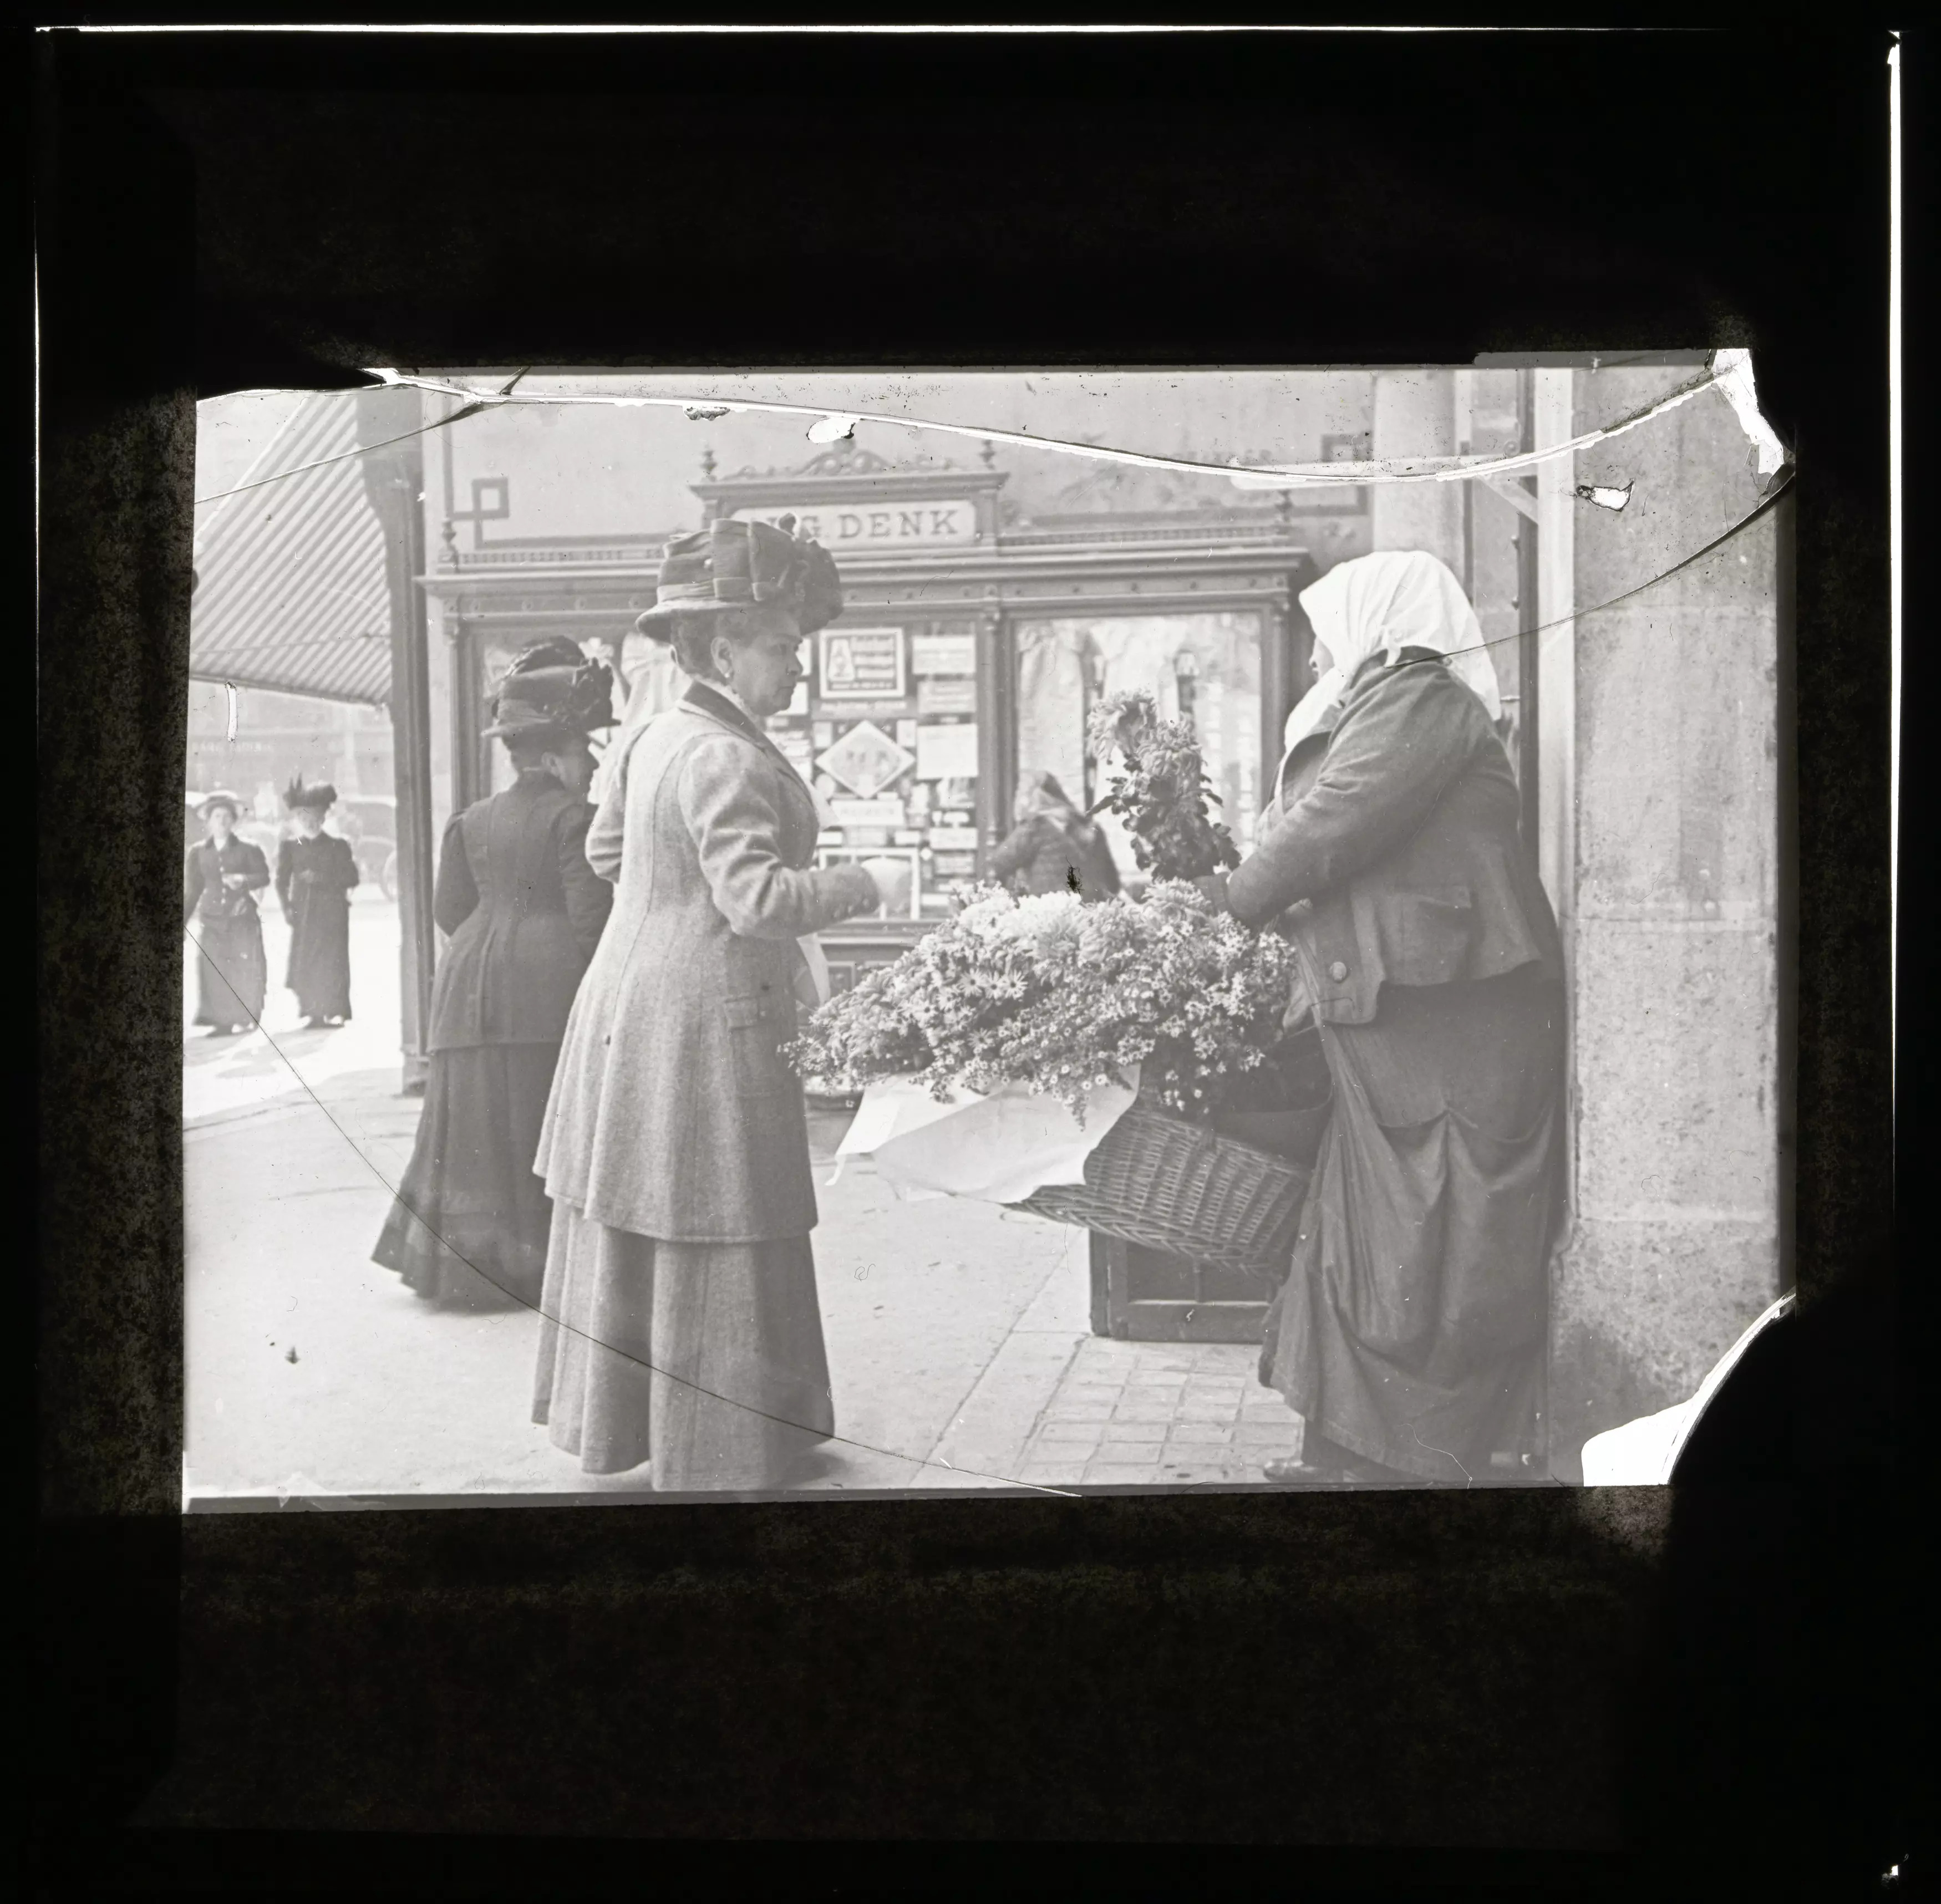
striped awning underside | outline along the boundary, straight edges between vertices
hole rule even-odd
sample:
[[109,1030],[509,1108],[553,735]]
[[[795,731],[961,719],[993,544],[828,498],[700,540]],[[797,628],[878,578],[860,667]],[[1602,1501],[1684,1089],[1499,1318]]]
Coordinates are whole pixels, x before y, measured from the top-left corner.
[[356,448],[355,397],[338,392],[308,397],[244,476],[251,486],[198,511],[189,673],[197,679],[365,704],[387,705],[390,685],[390,611],[383,529],[368,497]]

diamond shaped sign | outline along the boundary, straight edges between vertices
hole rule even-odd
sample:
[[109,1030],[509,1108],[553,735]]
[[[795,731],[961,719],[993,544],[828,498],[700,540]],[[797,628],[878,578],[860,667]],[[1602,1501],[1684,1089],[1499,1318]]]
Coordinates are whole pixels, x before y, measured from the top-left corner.
[[861,798],[871,799],[914,764],[914,757],[873,723],[864,720],[849,729],[817,757],[815,766]]

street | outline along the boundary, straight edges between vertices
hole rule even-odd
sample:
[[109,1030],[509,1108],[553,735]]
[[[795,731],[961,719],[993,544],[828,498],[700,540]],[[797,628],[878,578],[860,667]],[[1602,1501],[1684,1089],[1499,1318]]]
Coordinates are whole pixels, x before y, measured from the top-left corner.
[[[303,1031],[281,981],[288,933],[271,907],[264,921],[271,984],[262,1030],[230,1041],[191,1032],[185,1043],[187,1416],[185,1499],[196,1502],[497,1496],[640,1496],[649,1472],[589,1477],[528,1418],[540,1319],[530,1312],[470,1316],[430,1309],[368,1258],[410,1154],[423,1100],[400,1091],[397,907],[378,897],[353,904],[353,1021],[339,1031]],[[867,1160],[851,1160],[831,1183],[845,1114],[815,1113],[810,1125],[821,1221],[815,1242],[839,1435],[796,1470],[796,1490],[827,1495],[879,1490],[1258,1483],[1262,1459],[1299,1449],[1300,1422],[1255,1380],[1250,1348],[1112,1342],[1090,1334],[1087,1239],[1081,1231],[964,1200],[899,1203]]]

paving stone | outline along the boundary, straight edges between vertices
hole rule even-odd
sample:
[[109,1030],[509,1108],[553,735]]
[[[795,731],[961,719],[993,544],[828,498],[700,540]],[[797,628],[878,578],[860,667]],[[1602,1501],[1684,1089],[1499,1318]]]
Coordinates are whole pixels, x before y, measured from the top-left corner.
[[1114,1411],[1111,1404],[1103,1402],[1070,1402],[1056,1398],[1044,1410],[1044,1419],[1047,1422],[1098,1422],[1110,1419]]
[[1115,1425],[1108,1422],[1048,1422],[1041,1428],[1033,1438],[1032,1446],[1041,1444],[1087,1447],[1096,1446],[1102,1438],[1102,1431],[1108,1430]]
[[1179,1422],[1172,1426],[1169,1439],[1174,1444],[1222,1444],[1231,1442],[1235,1432],[1230,1426],[1211,1423]]
[[1120,1404],[1112,1413],[1112,1420],[1120,1422],[1139,1422],[1166,1424],[1175,1420],[1175,1410],[1167,1404],[1126,1402]]
[[1132,1441],[1157,1441],[1163,1438],[1168,1423],[1115,1420],[1104,1425],[1102,1440],[1107,1444]]
[[1155,1485],[1166,1478],[1157,1462],[1120,1463],[1096,1461],[1088,1465],[1084,1478],[1088,1483],[1125,1485]]

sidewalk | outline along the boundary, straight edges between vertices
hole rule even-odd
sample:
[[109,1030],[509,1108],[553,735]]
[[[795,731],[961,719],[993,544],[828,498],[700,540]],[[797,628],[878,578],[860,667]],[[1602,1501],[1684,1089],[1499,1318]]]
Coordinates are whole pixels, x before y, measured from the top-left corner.
[[[401,1096],[397,1062],[333,1069],[356,1049],[341,1031],[327,1064],[265,1044],[247,1074],[261,1096],[205,1113],[185,1133],[188,1366],[186,1491],[196,1499],[639,1496],[645,1474],[590,1478],[528,1420],[539,1319],[528,1312],[469,1316],[431,1310],[368,1258],[409,1157],[422,1100]],[[798,1490],[811,1493],[1029,1486],[1260,1484],[1263,1459],[1298,1448],[1298,1420],[1254,1381],[1252,1348],[1116,1343],[1090,1334],[1087,1253],[1083,1233],[998,1208],[954,1200],[900,1203],[865,1159],[829,1183],[844,1116],[818,1113],[810,1121],[822,1221],[815,1239],[839,1436],[798,1471]]]

